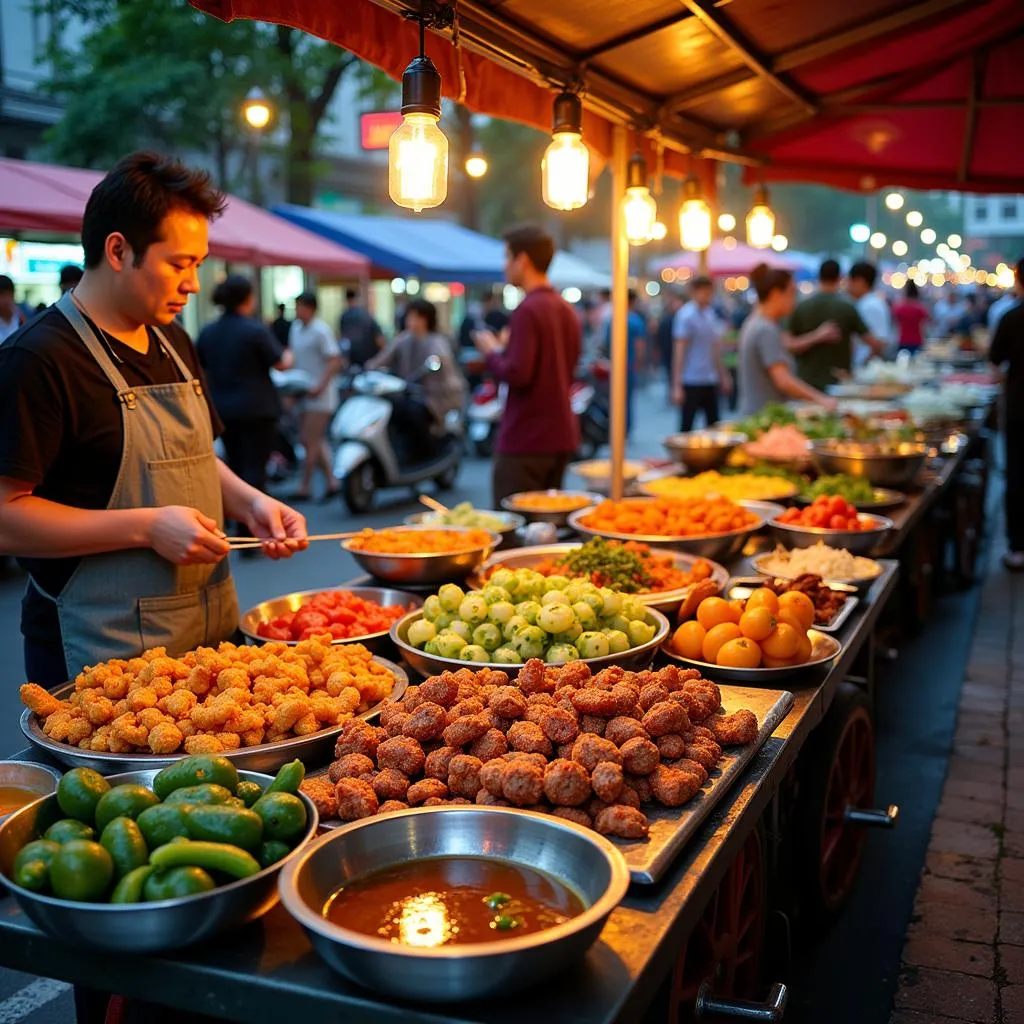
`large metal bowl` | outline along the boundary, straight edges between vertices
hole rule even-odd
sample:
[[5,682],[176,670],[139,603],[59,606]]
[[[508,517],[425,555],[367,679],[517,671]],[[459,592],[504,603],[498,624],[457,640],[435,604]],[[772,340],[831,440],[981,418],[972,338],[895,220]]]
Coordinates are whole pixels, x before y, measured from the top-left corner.
[[[393,584],[417,586],[428,586],[463,578],[476,568],[501,543],[501,535],[488,531],[482,531],[488,534],[489,541],[483,545],[471,543],[464,549],[451,552],[415,554],[396,554],[365,551],[353,546],[359,538],[342,541],[342,547],[349,552],[362,568],[376,578]],[[390,531],[414,532],[441,529],[447,532],[469,534],[471,528],[443,526],[412,526],[390,527]]]
[[[422,596],[390,588],[372,587],[344,587],[339,586],[288,594],[265,601],[250,609],[241,616],[239,627],[251,644],[260,645],[272,642],[295,646],[302,641],[271,641],[257,632],[260,624],[297,611],[301,606],[319,594],[333,590],[342,590],[366,601],[372,601],[383,607],[401,606],[409,610],[422,606],[423,600]],[[360,644],[375,652],[388,645],[388,629],[372,633],[333,641],[334,645]]]
[[[10,787],[26,791],[32,795],[32,800],[47,796],[55,792],[62,773],[52,768],[30,761],[10,761],[0,761],[0,787]],[[21,808],[17,808],[7,814],[0,813],[0,825]]]
[[[558,527],[564,527],[567,523],[569,516],[599,503],[604,498],[601,494],[585,491],[549,490],[545,491],[519,492],[501,500],[502,509],[520,514],[530,523],[539,522],[550,523]],[[550,511],[525,507],[523,501],[537,496],[551,497],[558,496],[578,499],[580,503],[576,508]]]
[[[466,582],[472,589],[482,589],[486,584],[485,577],[488,570],[498,565],[506,566],[510,569],[533,568],[539,563],[562,557],[567,553],[580,547],[579,543],[562,543],[524,548],[504,554],[497,554],[488,559]],[[635,594],[636,599],[670,617],[678,609],[690,588],[688,586],[671,590]],[[685,571],[691,571],[699,556],[680,552],[664,551],[659,553],[671,558],[676,568]],[[707,559],[712,569],[712,579],[721,592],[729,578],[729,571],[716,562]]]
[[[523,665],[512,664],[468,662],[459,659],[427,654],[408,642],[408,629],[412,623],[422,618],[422,611],[415,611],[392,626],[391,637],[401,652],[404,659],[415,671],[425,677],[469,667],[474,671],[487,668],[506,672],[510,678],[516,678]],[[671,628],[668,617],[648,605],[646,622],[656,625],[655,636],[646,643],[617,654],[610,654],[604,657],[579,660],[588,665],[595,674],[602,669],[616,664],[629,671],[641,671],[649,668],[660,645],[669,634]]]
[[673,434],[663,439],[662,444],[672,457],[684,463],[688,469],[698,472],[720,468],[734,449],[748,440],[747,434],[716,429]]
[[[504,525],[494,531],[502,538],[499,547],[504,547],[512,541],[517,530],[526,525],[526,518],[521,515],[503,510],[482,509],[478,511],[499,521]],[[404,520],[404,524],[430,526],[436,528],[446,526],[442,518],[443,514],[435,511],[424,511],[409,515]]]
[[[92,768],[104,775],[121,772],[133,772],[160,769],[180,759],[184,753],[166,755],[131,753],[113,753],[87,750],[53,740],[45,734],[36,715],[27,707],[21,714],[20,724],[22,732],[31,744],[67,766]],[[313,765],[331,760],[336,739],[342,725],[324,729],[312,734],[223,752],[223,756],[233,761],[237,768],[263,772],[275,772],[284,764],[297,758]],[[408,676],[401,666],[385,658],[375,655],[373,660],[387,668],[394,677],[394,686],[386,699],[399,700],[408,686]],[[50,692],[59,699],[64,699],[75,689],[73,681]],[[378,703],[357,716],[369,721],[380,713]]]
[[[516,809],[439,807],[414,809],[357,821],[321,837],[288,863],[278,882],[283,905],[305,930],[315,949],[329,965],[354,982],[391,996],[421,1002],[452,1002],[500,995],[507,998],[569,967],[583,957],[628,889],[630,872],[620,851],[608,840],[587,829],[555,817]],[[325,902],[345,883],[380,869],[429,858],[481,856],[539,870],[570,887],[586,905],[582,914],[552,928],[498,942],[419,948],[397,944],[341,927],[322,916]]]
[[866,479],[875,487],[884,487],[902,490],[913,483],[924,464],[928,454],[928,446],[912,442],[900,442],[887,445],[881,449],[876,445],[846,441],[815,442],[812,446],[812,455],[820,473],[828,475],[842,473]]
[[[716,561],[725,561],[741,552],[749,536],[764,526],[768,518],[783,511],[781,506],[755,502],[737,502],[758,516],[758,521],[741,529],[723,533],[693,535],[684,537],[626,534],[593,529],[582,523],[582,519],[590,510],[586,509],[573,513],[569,518],[569,525],[579,534],[586,537],[602,537],[623,541],[634,541],[654,547],[674,549]],[[621,499],[626,502],[648,503],[657,499],[647,497]],[[765,509],[772,509],[771,515],[765,513]]]
[[[15,856],[22,846],[41,835],[50,824],[64,816],[54,795],[38,800],[10,816],[0,828],[0,873],[22,910],[42,930],[69,945],[136,954],[169,950],[191,945],[260,917],[277,902],[277,877],[283,866],[297,855],[302,845],[315,835],[319,823],[316,808],[304,794],[299,794],[307,811],[307,827],[302,839],[286,858],[252,876],[222,885],[207,893],[181,899],[132,904],[85,903],[63,900],[16,886],[11,877]],[[113,776],[110,780],[113,785],[130,783],[151,786],[157,771],[142,771]],[[272,776],[250,772],[240,772],[240,778],[267,786]]]
[[[591,491],[605,495],[611,492],[612,479],[610,459],[594,459],[572,463],[567,467],[570,474],[582,480]],[[645,470],[644,463],[637,461],[625,460],[622,469],[622,484],[624,489],[628,489]]]
[[774,540],[789,548],[808,548],[821,541],[834,548],[843,548],[856,555],[868,555],[875,549],[894,525],[892,520],[882,516],[859,512],[857,518],[864,528],[857,531],[812,527],[772,520],[767,524]]
[[[882,573],[882,566],[875,561],[875,573],[861,577],[849,578],[832,576],[824,577],[823,581],[826,585],[843,584],[854,587],[858,592],[867,592]],[[774,571],[766,568],[766,562],[775,553],[771,552],[765,552],[751,558],[751,565],[760,575],[789,582],[797,578],[799,574]]]

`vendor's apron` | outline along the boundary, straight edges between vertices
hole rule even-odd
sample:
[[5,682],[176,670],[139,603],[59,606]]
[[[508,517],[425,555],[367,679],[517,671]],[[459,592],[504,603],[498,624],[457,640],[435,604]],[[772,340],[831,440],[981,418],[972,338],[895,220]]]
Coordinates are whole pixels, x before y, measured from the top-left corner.
[[[174,565],[150,549],[132,549],[84,557],[59,595],[49,595],[32,580],[32,585],[57,606],[67,670],[72,680],[84,667],[107,659],[137,657],[145,648],[166,647],[173,655],[230,638],[237,628],[239,615],[236,594],[227,558],[216,565]],[[180,505],[196,508],[223,527],[222,494],[208,408],[203,396],[201,383],[158,329],[155,338],[180,371],[182,382],[130,388],[101,342],[66,292],[56,304],[112,384],[120,401],[124,438],[121,465],[107,508],[126,509]]]

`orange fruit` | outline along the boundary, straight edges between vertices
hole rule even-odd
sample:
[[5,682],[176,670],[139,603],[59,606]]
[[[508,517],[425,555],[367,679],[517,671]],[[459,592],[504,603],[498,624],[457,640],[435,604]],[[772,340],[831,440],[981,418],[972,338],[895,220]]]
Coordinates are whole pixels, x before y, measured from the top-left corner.
[[754,641],[745,637],[741,637],[724,643],[718,652],[716,664],[725,667],[751,669],[759,667],[761,660],[761,650]]
[[779,600],[775,593],[767,588],[763,587],[754,591],[748,599],[746,605],[747,611],[760,607],[766,607],[775,615],[779,609]]
[[714,626],[707,632],[702,645],[702,653],[704,661],[714,664],[721,648],[730,641],[741,638],[739,626],[732,622],[724,622]]
[[775,659],[790,659],[796,654],[799,646],[800,632],[787,623],[783,622],[777,625],[775,632],[760,643],[764,656]]
[[745,602],[740,599],[731,599],[728,603],[733,610],[734,610],[738,617],[741,617],[745,609]]
[[707,631],[718,625],[725,623],[738,623],[739,615],[730,605],[728,601],[720,597],[710,597],[702,601],[697,610],[696,616],[698,621]]
[[802,664],[810,660],[813,648],[812,641],[805,632],[801,632],[799,636],[798,646],[796,654],[793,659],[795,664]]
[[788,591],[781,595],[778,600],[780,611],[787,611],[793,614],[801,623],[804,631],[814,626],[815,608],[813,603],[806,593],[798,591]]
[[702,660],[702,645],[707,632],[701,624],[693,619],[680,625],[674,633],[672,641],[672,647],[674,651],[683,657],[695,660]]
[[739,623],[740,630],[744,637],[756,642],[760,642],[769,636],[777,626],[777,620],[768,608],[761,606],[745,611],[741,617]]
[[806,630],[800,618],[799,619],[793,611],[781,608],[776,618],[777,623],[785,622],[791,626],[801,635],[805,634]]

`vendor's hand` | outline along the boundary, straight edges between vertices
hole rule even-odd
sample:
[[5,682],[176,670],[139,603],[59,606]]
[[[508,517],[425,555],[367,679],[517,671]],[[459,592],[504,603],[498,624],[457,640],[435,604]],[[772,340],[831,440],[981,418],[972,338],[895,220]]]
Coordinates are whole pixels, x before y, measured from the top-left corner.
[[680,384],[676,384],[672,386],[671,397],[671,401],[676,406],[682,406],[685,401],[685,392],[684,387]]
[[183,506],[167,506],[153,510],[153,516],[148,535],[148,546],[165,559],[177,565],[202,564],[216,564],[228,554],[229,546],[217,522],[196,509]]
[[720,378],[720,390],[723,395],[727,396],[731,396],[733,392],[733,381],[731,375],[727,373],[723,373]]
[[474,343],[478,351],[485,356],[489,355],[502,349],[504,345],[492,331],[480,329],[473,332],[471,336]]
[[818,404],[827,412],[830,414],[834,414],[838,411],[839,401],[834,397],[828,396],[821,399]]
[[837,324],[832,321],[826,321],[817,328],[814,332],[815,340],[819,342],[835,342],[840,339],[841,333]]
[[262,552],[273,559],[290,558],[296,551],[308,548],[306,520],[304,516],[290,507],[266,494],[259,494],[252,502],[246,524],[253,536],[263,541]]

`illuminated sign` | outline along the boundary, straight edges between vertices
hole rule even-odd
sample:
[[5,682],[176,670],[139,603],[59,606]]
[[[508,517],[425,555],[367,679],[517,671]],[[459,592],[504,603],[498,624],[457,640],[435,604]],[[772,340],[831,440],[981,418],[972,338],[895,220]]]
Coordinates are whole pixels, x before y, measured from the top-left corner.
[[362,148],[367,151],[387,150],[391,136],[395,130],[402,122],[402,114],[398,111],[376,112],[360,114],[360,135]]

